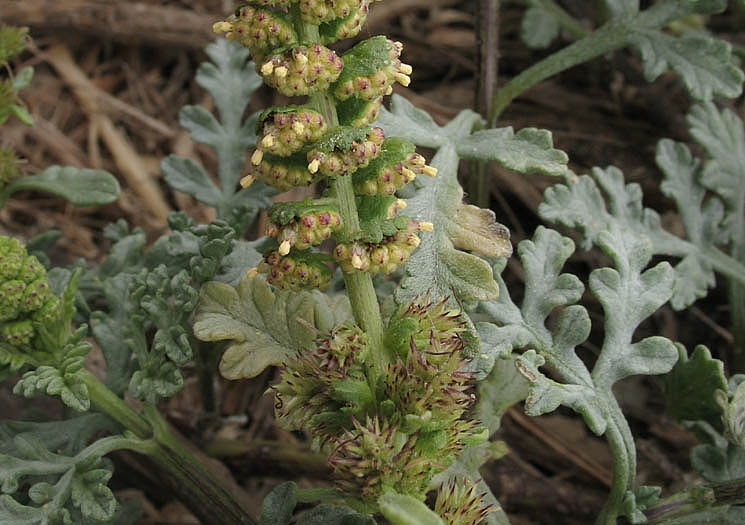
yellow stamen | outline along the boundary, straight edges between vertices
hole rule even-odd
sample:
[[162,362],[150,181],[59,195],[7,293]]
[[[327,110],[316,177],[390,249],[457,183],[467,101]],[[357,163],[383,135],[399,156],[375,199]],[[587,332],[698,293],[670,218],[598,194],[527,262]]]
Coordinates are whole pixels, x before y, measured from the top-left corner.
[[263,158],[263,151],[260,149],[256,149],[254,153],[252,154],[251,161],[253,165],[259,165],[261,162]]
[[407,202],[401,199],[397,199],[395,206],[400,210],[402,210],[406,208],[407,206]]
[[320,166],[320,161],[317,159],[315,159],[309,163],[308,168],[309,172],[314,174],[317,173]]
[[360,256],[356,254],[354,254],[351,259],[351,263],[354,268],[358,270],[361,270],[363,266],[363,262]]
[[299,54],[294,57],[296,62],[302,65],[304,65],[308,63],[308,59],[307,55]]
[[233,25],[226,21],[220,21],[213,24],[212,29],[214,33],[219,34],[231,31]]
[[304,124],[298,121],[295,121],[292,125],[292,129],[296,134],[300,135],[305,131],[305,127]]
[[240,180],[240,183],[241,187],[246,188],[250,186],[255,180],[255,177],[251,175],[247,175]]
[[283,256],[287,255],[290,251],[291,247],[291,245],[290,241],[286,240],[284,240],[280,245],[278,250],[279,254]]
[[412,66],[408,64],[402,63],[400,67],[399,66],[399,71],[404,74],[409,75],[413,72],[413,70]]
[[274,137],[271,135],[267,135],[262,139],[261,144],[266,148],[271,148],[275,143]]
[[274,75],[279,78],[285,78],[288,72],[288,68],[284,66],[280,66],[274,69]]
[[387,91],[386,89],[385,95],[389,95],[392,94],[393,90],[393,88],[392,86],[388,86]]
[[422,173],[430,177],[434,177],[436,176],[438,171],[437,168],[435,168],[431,166],[424,166],[422,169]]
[[416,174],[411,170],[407,168],[404,168],[402,173],[407,180],[408,182],[412,181],[416,178]]
[[405,87],[409,86],[411,79],[408,75],[401,73],[397,73],[393,76],[397,81]]
[[261,70],[260,70],[262,75],[266,76],[271,75],[274,70],[274,64],[270,61],[262,65]]
[[419,223],[419,230],[423,232],[431,232],[434,230],[434,226],[432,222],[423,221]]
[[248,269],[245,276],[247,279],[251,279],[257,276],[258,274],[258,269],[255,267],[251,267],[253,268]]

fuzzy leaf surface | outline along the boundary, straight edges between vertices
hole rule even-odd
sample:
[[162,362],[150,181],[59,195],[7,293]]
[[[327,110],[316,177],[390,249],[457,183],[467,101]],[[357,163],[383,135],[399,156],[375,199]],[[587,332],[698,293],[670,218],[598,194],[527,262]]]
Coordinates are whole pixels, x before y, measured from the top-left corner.
[[378,500],[380,511],[387,520],[393,525],[444,525],[443,519],[431,510],[421,501],[411,496],[389,491],[382,495]]
[[22,190],[30,190],[46,192],[62,197],[75,206],[98,206],[108,204],[117,200],[120,190],[119,184],[114,176],[104,170],[82,169],[71,167],[51,166],[40,173],[16,179],[4,188],[0,198]]
[[671,372],[664,377],[666,408],[666,413],[680,421],[704,420],[713,423],[719,420],[721,411],[715,400],[715,394],[717,390],[727,391],[727,383],[724,373],[724,367],[722,361],[713,358],[707,348],[701,345],[697,346],[689,357],[683,345],[677,345],[679,353],[679,360]]
[[532,49],[545,49],[559,36],[561,27],[558,19],[552,11],[543,7],[540,2],[531,2],[532,6],[528,8],[523,16],[521,23],[521,38],[525,45]]
[[224,283],[210,282],[202,287],[200,301],[197,309],[194,327],[195,336],[204,341],[216,341],[231,340],[231,344],[223,355],[220,365],[222,376],[231,379],[255,377],[269,366],[282,364],[288,358],[312,344],[315,334],[308,326],[317,326],[322,332],[333,328],[327,324],[349,318],[346,303],[331,299],[319,292],[305,292],[297,293],[286,291],[274,292],[263,278],[245,278],[234,288]]
[[656,30],[637,27],[628,42],[639,50],[643,60],[645,77],[649,81],[653,81],[670,68],[678,74],[692,97],[699,100],[708,101],[715,97],[736,98],[741,92],[744,75],[733,59],[730,44],[714,38],[694,36],[674,37]]

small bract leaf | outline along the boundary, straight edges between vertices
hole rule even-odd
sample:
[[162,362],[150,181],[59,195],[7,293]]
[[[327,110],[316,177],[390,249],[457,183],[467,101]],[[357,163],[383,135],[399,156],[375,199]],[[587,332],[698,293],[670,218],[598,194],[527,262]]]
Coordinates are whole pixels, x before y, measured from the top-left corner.
[[685,349],[682,345],[678,344],[679,360],[670,373],[664,376],[666,410],[669,415],[678,420],[683,421],[705,420],[711,423],[717,422],[720,418],[721,410],[714,399],[716,390],[727,391],[727,384],[722,361],[712,358],[708,349],[704,346],[700,345],[696,347],[689,358]]
[[540,6],[534,6],[527,9],[522,19],[521,28],[521,39],[529,48],[536,49],[543,49],[547,47],[559,36],[560,28],[559,20],[553,12]]
[[378,503],[380,511],[387,520],[393,525],[444,525],[442,519],[421,501],[411,496],[400,494],[391,491],[384,494],[379,498]]
[[297,503],[297,498],[295,493],[297,486],[295,482],[289,481],[277,486],[266,495],[262,503],[259,525],[284,525],[289,524],[295,507]]
[[476,207],[472,205],[461,205],[458,209],[449,230],[451,240],[456,248],[471,251],[487,257],[509,257],[512,253],[512,246],[509,239],[509,230],[504,226],[496,221],[496,216],[493,211]]

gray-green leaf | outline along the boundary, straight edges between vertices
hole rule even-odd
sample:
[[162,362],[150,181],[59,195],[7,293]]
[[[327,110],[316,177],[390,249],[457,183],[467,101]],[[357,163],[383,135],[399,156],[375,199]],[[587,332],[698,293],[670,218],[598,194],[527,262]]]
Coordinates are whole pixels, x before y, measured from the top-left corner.
[[71,167],[52,166],[38,174],[19,178],[15,180],[4,189],[3,193],[7,195],[23,190],[30,190],[47,192],[64,198],[74,205],[79,206],[96,206],[112,203],[118,198],[120,187],[115,177],[106,171]]

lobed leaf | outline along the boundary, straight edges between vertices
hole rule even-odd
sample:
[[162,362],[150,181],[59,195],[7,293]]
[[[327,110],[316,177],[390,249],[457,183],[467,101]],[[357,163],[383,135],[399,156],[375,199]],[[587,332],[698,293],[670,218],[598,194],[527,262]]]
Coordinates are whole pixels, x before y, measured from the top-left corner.
[[310,346],[316,336],[311,326],[328,331],[330,322],[350,319],[347,303],[328,298],[319,292],[307,292],[295,293],[287,291],[274,292],[262,277],[242,279],[236,289],[224,283],[212,282],[203,285],[194,323],[195,336],[204,341],[216,341],[231,340],[231,344],[223,355],[220,364],[220,370],[224,377],[231,379],[255,377],[269,366],[282,364],[290,357]]
[[654,29],[648,29],[636,26],[628,42],[641,51],[644,67],[644,75],[648,81],[653,81],[670,68],[679,75],[692,97],[699,100],[706,101],[718,96],[735,99],[741,93],[743,80],[745,76],[733,59],[731,45],[721,40],[708,37],[688,36],[676,38]]
[[707,348],[702,345],[697,345],[689,358],[684,347],[678,343],[679,359],[672,371],[663,378],[665,391],[666,410],[667,414],[680,421],[704,420],[710,422],[718,422],[721,411],[715,400],[715,394],[717,390],[727,391],[727,384],[722,361],[713,358]]

